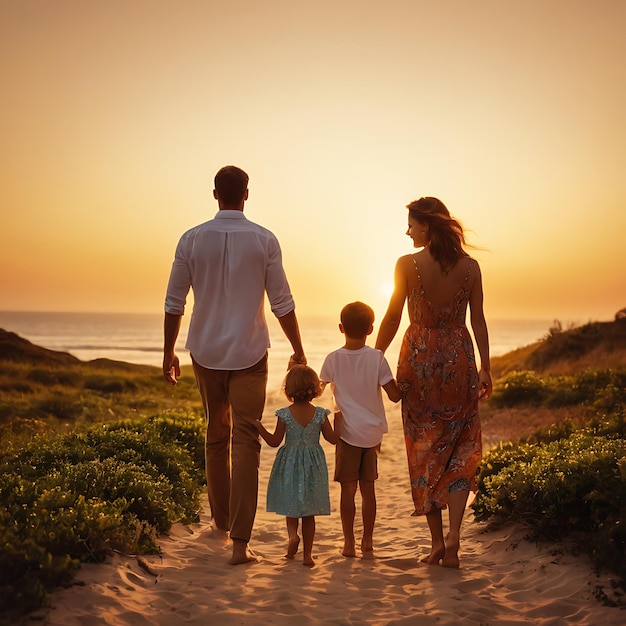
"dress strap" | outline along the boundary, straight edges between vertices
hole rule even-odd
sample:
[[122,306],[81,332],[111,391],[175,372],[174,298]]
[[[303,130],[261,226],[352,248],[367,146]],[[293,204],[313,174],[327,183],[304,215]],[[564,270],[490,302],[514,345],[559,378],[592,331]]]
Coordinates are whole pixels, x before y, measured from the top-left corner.
[[471,274],[471,269],[472,265],[471,260],[468,264],[467,273],[466,271],[465,280],[464,278],[466,284],[467,283]]
[[420,272],[419,271],[415,255],[412,255],[412,258],[416,273],[419,281],[420,289],[423,293],[423,284]]

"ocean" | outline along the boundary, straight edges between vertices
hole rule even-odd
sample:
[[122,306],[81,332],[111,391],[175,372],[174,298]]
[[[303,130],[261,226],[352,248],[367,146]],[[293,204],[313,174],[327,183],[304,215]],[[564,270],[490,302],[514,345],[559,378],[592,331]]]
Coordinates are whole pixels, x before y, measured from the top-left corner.
[[[0,311],[0,328],[17,334],[33,343],[52,350],[67,352],[84,361],[102,358],[161,367],[163,314],[24,312]],[[552,320],[495,320],[488,320],[491,354],[497,356],[534,342],[545,336],[553,322]],[[325,355],[343,344],[336,318],[304,315],[299,317],[300,328],[309,365],[319,372]],[[277,322],[270,313],[268,320],[272,346],[269,352],[269,390],[280,389],[291,350]],[[183,365],[191,363],[189,354],[184,348],[189,318],[185,315],[177,345],[177,352]],[[396,363],[405,321],[386,354],[393,370]],[[377,326],[367,344],[374,345]]]

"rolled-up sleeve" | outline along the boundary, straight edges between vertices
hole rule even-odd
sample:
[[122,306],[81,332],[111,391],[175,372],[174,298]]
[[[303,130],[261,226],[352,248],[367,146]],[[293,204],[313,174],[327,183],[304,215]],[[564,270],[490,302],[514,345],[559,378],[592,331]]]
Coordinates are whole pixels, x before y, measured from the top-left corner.
[[177,315],[183,315],[185,310],[186,299],[191,286],[191,278],[189,268],[184,250],[185,246],[185,241],[182,237],[177,247],[171,271],[167,289],[164,308],[166,313]]
[[282,262],[282,255],[279,243],[275,236],[271,235],[268,240],[268,262],[266,276],[266,290],[271,309],[276,317],[283,317],[295,309],[295,303],[291,293]]

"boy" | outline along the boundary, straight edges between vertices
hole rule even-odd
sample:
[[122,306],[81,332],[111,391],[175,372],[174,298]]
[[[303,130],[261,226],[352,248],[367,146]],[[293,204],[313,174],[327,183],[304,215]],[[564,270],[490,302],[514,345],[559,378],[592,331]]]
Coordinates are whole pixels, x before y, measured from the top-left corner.
[[361,302],[352,302],[341,310],[339,329],[345,336],[345,346],[327,355],[321,369],[320,378],[324,383],[330,383],[337,407],[343,416],[339,432],[340,438],[337,445],[334,480],[341,483],[340,511],[344,538],[343,556],[356,557],[354,529],[356,491],[359,486],[362,502],[363,534],[361,549],[364,555],[373,551],[373,532],[376,515],[376,502],[374,482],[378,477],[377,460],[383,435],[388,429],[381,392],[381,386],[385,390],[390,400],[397,403],[401,398],[401,393],[382,352],[366,346],[366,337],[373,332],[374,312],[369,306]]

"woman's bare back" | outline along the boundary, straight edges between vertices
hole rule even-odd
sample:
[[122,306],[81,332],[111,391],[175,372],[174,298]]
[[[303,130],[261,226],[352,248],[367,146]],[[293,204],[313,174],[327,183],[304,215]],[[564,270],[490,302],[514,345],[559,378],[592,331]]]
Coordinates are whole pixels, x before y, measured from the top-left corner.
[[426,248],[418,253],[405,257],[405,275],[407,283],[407,296],[413,292],[422,290],[424,297],[432,304],[436,306],[443,306],[449,303],[465,283],[471,289],[471,275],[469,285],[465,282],[473,262],[470,257],[463,257],[459,259],[454,267],[448,272],[443,271],[439,263],[434,260]]

